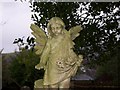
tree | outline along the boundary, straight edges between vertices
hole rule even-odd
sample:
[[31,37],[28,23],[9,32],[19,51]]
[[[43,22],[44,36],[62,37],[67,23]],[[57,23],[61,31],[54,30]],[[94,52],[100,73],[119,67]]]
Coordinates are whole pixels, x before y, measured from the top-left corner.
[[[75,2],[68,3],[58,2],[60,3],[56,2],[51,2],[45,3],[47,2],[43,2],[37,3],[39,2],[34,2],[33,5],[29,6],[32,8],[33,15],[32,13],[32,18],[36,25],[45,29],[47,26],[47,24],[49,19],[55,16],[62,18],[65,22],[66,27],[67,31],[70,27],[77,25],[75,24],[80,24],[79,19],[78,21],[77,12],[76,14],[78,7],[79,9],[79,3]],[[77,17],[74,17],[75,16]]]
[[120,7],[119,2],[78,2],[48,2],[50,3],[42,2],[34,2],[31,6],[33,14],[32,13],[32,18],[35,24],[45,29],[45,27],[47,27],[48,20],[52,17],[57,16],[61,18],[62,18],[65,23],[67,31],[70,27],[80,24],[82,25],[83,29],[80,33],[81,35],[76,39],[75,40],[76,46],[75,44],[75,49],[76,53],[80,53],[83,54],[86,59],[88,63],[86,64],[93,62],[97,64],[100,64],[101,60],[98,58],[101,57],[106,52],[112,52],[112,51],[118,43],[120,39],[116,39],[118,38],[116,37],[120,35],[119,24],[119,9]]

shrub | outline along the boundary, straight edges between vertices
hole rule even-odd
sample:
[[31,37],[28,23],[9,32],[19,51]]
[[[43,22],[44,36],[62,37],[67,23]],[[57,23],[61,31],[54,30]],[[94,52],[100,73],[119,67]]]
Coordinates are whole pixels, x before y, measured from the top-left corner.
[[24,49],[26,50],[23,50],[17,54],[16,58],[12,61],[10,67],[9,66],[10,72],[10,74],[13,80],[14,79],[21,87],[24,86],[30,86],[28,87],[33,88],[34,84],[34,81],[40,78],[42,78],[44,70],[43,72],[43,70],[39,71],[35,69],[35,65],[39,63],[39,55],[38,57],[35,53],[35,50],[29,49],[31,50]]

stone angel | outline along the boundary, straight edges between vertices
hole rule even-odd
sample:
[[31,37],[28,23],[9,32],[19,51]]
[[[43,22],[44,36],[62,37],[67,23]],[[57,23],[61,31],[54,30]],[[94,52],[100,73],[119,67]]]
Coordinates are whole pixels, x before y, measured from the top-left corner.
[[74,44],[73,40],[77,37],[79,36],[79,32],[83,29],[82,28],[80,25],[73,27],[68,31],[65,29],[65,25],[63,21],[58,17],[54,17],[50,19],[48,24],[47,27],[47,34],[40,28],[37,25],[31,24],[30,28],[31,28],[33,32],[32,33],[35,37],[36,44],[35,48],[36,50],[36,54],[40,55],[40,62],[34,67],[39,70],[42,69],[46,70],[45,71],[43,79],[42,79],[35,81],[35,83],[34,87],[37,88],[69,88],[70,86],[70,78],[75,75],[78,68],[80,66],[83,59],[83,57],[82,55],[78,55],[73,51],[74,45]]

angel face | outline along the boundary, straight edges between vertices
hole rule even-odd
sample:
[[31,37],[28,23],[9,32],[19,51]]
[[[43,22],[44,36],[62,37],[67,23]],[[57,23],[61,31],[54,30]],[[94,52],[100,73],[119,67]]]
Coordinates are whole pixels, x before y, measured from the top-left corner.
[[55,24],[51,24],[51,30],[54,35],[58,35],[62,33],[62,26],[60,24],[54,23]]

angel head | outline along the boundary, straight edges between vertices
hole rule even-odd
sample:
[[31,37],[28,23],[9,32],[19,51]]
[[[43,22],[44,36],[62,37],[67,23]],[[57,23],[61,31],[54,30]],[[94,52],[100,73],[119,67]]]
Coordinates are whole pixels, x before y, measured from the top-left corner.
[[61,21],[63,20],[58,17],[54,17],[50,19],[48,24],[47,27],[48,32],[51,37],[55,35],[63,34],[62,33],[65,28],[65,25],[63,21]]

